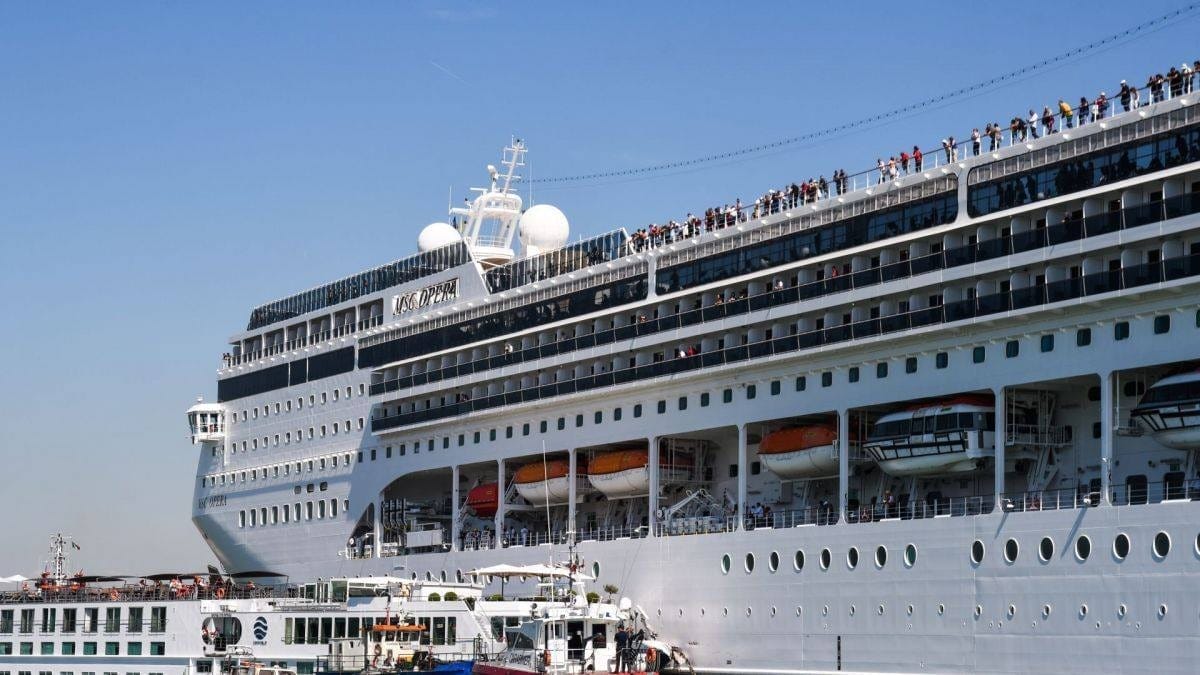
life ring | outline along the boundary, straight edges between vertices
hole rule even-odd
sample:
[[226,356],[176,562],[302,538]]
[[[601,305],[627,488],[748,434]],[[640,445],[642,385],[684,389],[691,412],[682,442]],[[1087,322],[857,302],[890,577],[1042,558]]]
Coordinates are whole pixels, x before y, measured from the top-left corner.
[[381,656],[383,652],[382,647],[380,644],[376,644],[374,648],[374,654],[376,657]]
[[214,593],[215,597],[219,600],[224,598],[226,594],[224,587],[218,587]]
[[108,597],[110,601],[115,601],[119,599],[119,593],[114,589],[110,589],[108,593]]

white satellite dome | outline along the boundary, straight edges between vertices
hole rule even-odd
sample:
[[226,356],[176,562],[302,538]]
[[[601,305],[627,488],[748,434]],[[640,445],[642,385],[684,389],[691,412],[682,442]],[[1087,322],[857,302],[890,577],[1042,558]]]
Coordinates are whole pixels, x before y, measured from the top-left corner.
[[529,255],[561,248],[569,239],[569,226],[566,216],[557,208],[548,204],[540,204],[531,207],[520,216],[518,227],[519,238]]
[[461,234],[450,224],[442,222],[435,222],[423,228],[418,237],[418,252],[425,252],[458,242],[461,238]]

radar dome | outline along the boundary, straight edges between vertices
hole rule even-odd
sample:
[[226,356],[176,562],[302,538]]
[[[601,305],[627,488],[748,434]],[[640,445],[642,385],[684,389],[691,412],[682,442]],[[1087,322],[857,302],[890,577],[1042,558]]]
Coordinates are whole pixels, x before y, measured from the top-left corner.
[[531,206],[520,218],[518,228],[519,237],[527,252],[531,255],[560,248],[567,242],[569,235],[569,225],[566,217],[559,208],[546,204]]
[[418,252],[425,252],[458,242],[461,238],[460,233],[450,224],[442,222],[435,222],[425,227],[420,233],[418,239]]

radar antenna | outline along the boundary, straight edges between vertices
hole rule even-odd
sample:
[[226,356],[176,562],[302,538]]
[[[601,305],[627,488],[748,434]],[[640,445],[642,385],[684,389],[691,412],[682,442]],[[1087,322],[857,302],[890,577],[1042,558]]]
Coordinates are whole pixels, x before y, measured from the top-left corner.
[[53,582],[57,585],[62,585],[68,577],[68,560],[69,556],[68,545],[79,551],[79,546],[73,542],[71,537],[65,536],[60,532],[52,536],[49,551],[50,556],[47,562],[47,569]]
[[503,151],[499,169],[493,165],[488,165],[489,188],[471,188],[478,195],[467,206],[448,209],[450,215],[463,223],[461,233],[464,240],[478,259],[487,267],[503,264],[513,258],[512,242],[522,210],[523,202],[514,185],[522,179],[517,170],[525,165],[524,159],[527,149],[523,141],[515,136]]

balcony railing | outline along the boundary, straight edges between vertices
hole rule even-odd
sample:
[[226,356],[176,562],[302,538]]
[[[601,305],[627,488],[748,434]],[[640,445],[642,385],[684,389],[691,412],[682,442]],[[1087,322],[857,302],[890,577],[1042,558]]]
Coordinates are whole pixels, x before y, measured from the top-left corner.
[[222,357],[222,367],[229,367],[252,362],[270,356],[283,354],[308,346],[316,345],[342,336],[351,335],[358,331],[382,325],[384,316],[380,315],[352,323],[347,323],[327,330],[315,332],[307,336],[273,344],[261,349],[249,351],[236,355],[227,354]]

